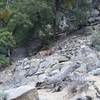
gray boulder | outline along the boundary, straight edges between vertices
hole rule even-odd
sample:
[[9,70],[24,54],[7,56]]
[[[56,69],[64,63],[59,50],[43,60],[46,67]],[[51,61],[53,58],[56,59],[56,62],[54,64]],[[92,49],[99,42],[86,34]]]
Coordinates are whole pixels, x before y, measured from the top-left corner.
[[51,77],[47,77],[46,79],[49,83],[53,83],[60,82],[64,79],[71,73],[75,71],[76,69],[80,67],[80,63],[76,62],[72,62],[71,61],[67,62],[64,64],[62,70],[61,68],[61,72]]
[[4,91],[2,90],[0,90],[0,100],[4,100],[5,96]]
[[94,75],[95,76],[100,75],[100,68],[97,68],[97,69],[90,72],[89,73],[90,75]]
[[35,87],[31,85],[27,85],[25,86],[21,86],[17,88],[15,88],[8,90],[5,91],[6,96],[6,100],[39,100],[38,93]]

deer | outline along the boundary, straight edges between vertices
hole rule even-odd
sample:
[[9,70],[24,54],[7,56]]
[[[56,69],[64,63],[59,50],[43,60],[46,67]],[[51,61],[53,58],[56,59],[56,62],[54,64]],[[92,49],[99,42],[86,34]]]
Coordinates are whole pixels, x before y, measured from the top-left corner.
[[36,54],[36,57],[40,57],[41,58],[46,57],[52,55],[55,51],[55,49],[53,48],[49,49],[42,50]]

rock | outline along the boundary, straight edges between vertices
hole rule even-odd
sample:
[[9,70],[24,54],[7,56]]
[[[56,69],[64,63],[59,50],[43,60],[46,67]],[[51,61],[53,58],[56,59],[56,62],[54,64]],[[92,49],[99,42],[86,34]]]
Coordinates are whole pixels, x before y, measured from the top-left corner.
[[42,60],[40,59],[30,59],[30,65],[33,67],[37,67],[40,63],[44,61],[42,58]]
[[85,96],[81,97],[75,99],[77,100],[92,100],[92,97],[90,96]]
[[68,61],[68,58],[66,56],[55,54],[56,55],[52,55],[52,59],[58,60],[59,63]]
[[100,68],[97,68],[97,69],[90,72],[88,73],[95,76],[100,75]]
[[81,63],[81,65],[77,70],[76,68],[76,72],[78,72],[82,74],[86,74],[87,72],[87,67],[85,63]]
[[27,85],[25,86],[21,86],[17,88],[15,88],[8,90],[5,91],[6,96],[6,100],[39,100],[38,96],[38,92],[37,92],[36,88],[35,88],[31,85]]
[[71,73],[75,71],[76,69],[80,67],[80,64],[76,62],[72,62],[71,61],[67,62],[64,64],[62,70],[61,68],[61,72],[51,77],[49,77],[46,79],[49,83],[53,83],[60,82],[64,79]]
[[[70,87],[75,90],[74,91],[71,91],[71,90],[67,90],[68,91],[67,94],[64,96],[64,100],[99,100],[99,99],[97,99],[96,94],[97,92],[92,83],[91,83],[87,85],[88,87],[84,86],[84,84],[82,84],[83,88],[86,88],[85,90],[82,90],[82,88],[79,89],[80,86],[79,86],[79,84],[76,84],[75,88],[72,88],[73,87],[73,85]],[[89,77],[88,80],[89,82],[94,82],[95,79],[94,78],[92,79],[92,77],[90,76]],[[97,86],[99,86],[99,84]],[[78,88],[78,91],[77,91]],[[77,87],[79,87],[77,88]],[[99,80],[98,80],[99,81]],[[100,83],[100,82],[99,82]]]
[[40,82],[44,82],[47,77],[47,75],[43,74],[38,76],[38,81]]
[[99,11],[97,9],[93,9],[91,13],[91,16],[95,16],[95,17],[99,15]]
[[46,100],[48,99],[44,96],[40,95],[39,98],[39,100]]
[[29,69],[31,67],[30,64],[29,65],[25,65],[24,68],[25,69]]
[[30,77],[34,75],[34,74],[38,74],[36,75],[43,73],[42,69],[40,70],[39,71],[40,67],[40,64],[45,60],[37,59],[31,59],[30,62],[31,63],[27,66],[31,66],[30,67],[26,69],[26,73],[25,76],[29,76]]
[[61,72],[59,71],[61,70],[57,69],[53,71],[48,75],[53,76],[57,74]]
[[16,70],[21,70],[26,69],[30,67],[30,60],[28,58],[24,58],[26,59],[18,60],[16,63]]
[[85,56],[92,54],[95,54],[95,50],[94,52],[92,49],[85,45],[82,45],[80,49],[80,54],[84,54],[82,55]]
[[[97,60],[96,65],[99,69],[100,67],[100,60]],[[99,59],[99,58],[98,57],[98,59]]]
[[23,61],[22,60],[18,60],[18,62],[17,60],[15,65],[17,66],[21,66],[23,63]]
[[100,50],[97,54],[99,61],[100,59]]
[[41,72],[41,71],[45,72],[45,70],[52,67],[56,64],[59,63],[57,59],[55,59],[51,56],[47,57],[44,61],[40,63],[40,66],[38,71]]
[[[60,42],[60,47],[59,52],[57,51],[51,55],[45,57],[40,59],[32,58],[28,59],[28,58],[23,59],[18,61],[16,65],[14,65],[15,70],[14,70],[10,80],[9,81],[8,77],[5,85],[5,80],[2,86],[7,85],[11,88],[18,87],[25,85],[32,82],[32,83],[36,84],[39,83],[40,88],[48,88],[52,89],[56,88],[56,90],[59,90],[59,86],[62,90],[63,87],[68,86],[72,86],[74,83],[77,84],[77,87],[84,85],[86,81],[85,79],[90,72],[97,70],[97,68],[100,68],[99,54],[96,54],[95,50],[93,50],[87,46],[85,45],[87,42],[87,38],[80,36],[78,36],[74,35],[76,36],[71,36],[69,37],[61,43]],[[18,98],[24,96],[23,98],[25,99],[27,94],[29,96],[32,92],[33,91],[28,91],[24,92],[21,90],[23,92],[23,96],[22,93],[21,96],[17,96]],[[5,79],[5,74],[8,76],[7,72],[3,74],[1,73],[0,81],[2,79],[6,80]],[[80,96],[83,98],[87,96]],[[8,94],[8,97],[12,97],[11,95],[9,96]],[[15,95],[18,94],[17,93],[13,95]],[[81,97],[79,96],[78,96],[79,98]],[[91,26],[90,29],[92,28]],[[11,90],[6,90],[9,91]],[[18,92],[19,93],[20,95],[20,92]],[[90,42],[89,40],[88,42]],[[30,100],[29,98],[28,100]],[[68,98],[67,100],[69,100]],[[25,91],[25,88],[24,89]],[[14,88],[13,90],[14,91]],[[16,91],[16,88],[15,90]]]
[[60,71],[64,66],[67,66],[65,65],[69,63],[63,62],[61,63],[59,63],[52,65],[45,70],[45,74],[49,76],[51,76],[56,72],[58,75]]
[[78,56],[75,57],[71,60],[74,61],[78,61],[79,63],[79,60],[82,64],[86,64],[86,67],[85,67],[87,70],[87,72],[94,70],[99,67],[97,66],[98,58],[96,53],[97,52],[93,50],[87,46],[83,45],[84,46],[81,46]]
[[87,78],[89,82],[89,88],[87,92],[86,91],[87,95],[88,95],[93,97],[94,99],[92,100],[100,100],[100,80],[99,82],[100,78],[99,76],[95,76],[89,75]]
[[0,100],[4,100],[5,96],[4,91],[2,90],[0,90]]
[[26,58],[24,59],[23,60],[23,66],[26,66],[30,64],[29,60],[30,59]]

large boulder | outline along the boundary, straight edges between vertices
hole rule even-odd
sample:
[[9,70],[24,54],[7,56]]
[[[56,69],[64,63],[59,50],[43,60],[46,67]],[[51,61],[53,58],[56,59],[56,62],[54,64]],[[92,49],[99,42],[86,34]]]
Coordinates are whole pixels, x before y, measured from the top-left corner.
[[5,95],[3,90],[0,90],[0,100],[4,100]]
[[73,72],[78,68],[80,67],[80,63],[76,62],[74,62],[68,61],[70,62],[66,62],[62,63],[62,67],[61,71],[57,74],[50,76],[52,77],[48,76],[46,79],[49,83],[53,83],[60,82],[66,78],[67,78],[68,75]]
[[89,72],[96,69],[97,67],[98,69],[98,65],[97,62],[99,62],[96,51],[94,50],[93,50],[87,46],[83,45],[84,46],[81,46],[78,56],[73,58],[72,60],[75,61],[80,61],[82,65],[81,69],[82,68],[85,67],[83,68],[87,69],[87,72]]
[[20,86],[20,87],[8,90],[5,91],[5,94],[6,98],[5,96],[6,100],[39,100],[38,95],[38,93],[36,89],[37,88],[33,88],[35,87],[31,85],[28,85],[24,86]]
[[64,100],[100,100],[100,80],[99,82],[100,78],[100,77],[96,76],[89,75],[87,78],[88,87],[86,87],[88,88],[84,91],[83,92],[81,88],[80,92],[78,88],[77,90],[77,86],[79,88],[78,84],[74,86],[74,87],[73,89],[73,85],[70,90],[68,89],[67,89],[65,97],[64,95]]

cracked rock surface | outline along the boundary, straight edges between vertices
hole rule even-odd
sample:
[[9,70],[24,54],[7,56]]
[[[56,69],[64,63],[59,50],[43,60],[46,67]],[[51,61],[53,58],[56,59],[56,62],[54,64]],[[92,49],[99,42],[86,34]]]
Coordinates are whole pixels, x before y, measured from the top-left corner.
[[[34,86],[38,88],[36,89],[49,89],[53,92],[61,91],[62,89],[62,93],[64,88],[66,91],[60,100],[99,100],[100,98],[99,84],[100,66],[100,53],[95,50],[96,49],[91,49],[88,44],[90,44],[89,37],[85,36],[81,36],[77,35],[79,36],[71,36],[61,42],[61,41],[56,44],[55,48],[56,48],[54,53],[50,55],[44,56],[39,59],[40,58],[34,58],[34,57],[30,59],[29,58],[25,58],[17,61],[9,68],[7,68],[3,71],[0,72],[0,89],[5,90],[5,89],[8,90],[11,88],[18,88],[18,87],[30,84],[36,85]],[[41,91],[43,90],[39,90],[40,96],[43,100],[49,100],[42,96],[46,95],[45,93],[41,95]],[[52,99],[51,93],[53,95],[55,95],[50,92],[46,92],[48,93],[48,98],[50,95]],[[93,99],[88,99],[88,98],[92,98]]]

